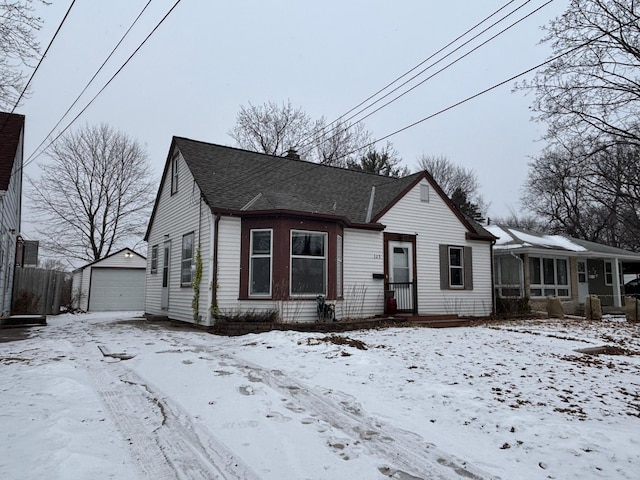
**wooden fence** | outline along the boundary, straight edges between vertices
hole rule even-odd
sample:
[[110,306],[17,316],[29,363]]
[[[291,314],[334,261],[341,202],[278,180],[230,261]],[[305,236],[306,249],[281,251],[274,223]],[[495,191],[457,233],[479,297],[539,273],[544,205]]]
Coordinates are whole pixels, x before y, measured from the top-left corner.
[[61,306],[70,305],[71,293],[71,274],[64,272],[34,268],[26,268],[16,267],[14,275],[14,281],[11,313],[17,315],[21,314],[40,315],[55,315],[60,313]]

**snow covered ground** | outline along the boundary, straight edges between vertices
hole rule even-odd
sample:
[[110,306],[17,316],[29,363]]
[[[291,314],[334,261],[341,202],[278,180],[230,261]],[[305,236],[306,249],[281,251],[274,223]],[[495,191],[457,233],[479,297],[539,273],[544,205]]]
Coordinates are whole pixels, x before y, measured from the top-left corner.
[[[544,320],[515,321],[457,329],[398,328],[352,332],[336,336],[315,333],[279,332],[228,338],[137,318],[135,312],[53,316],[46,327],[31,328],[27,339],[0,344],[0,478],[5,479],[320,479],[486,479],[640,479],[640,355],[586,355],[575,350],[605,345],[627,352],[640,352],[640,326],[615,317],[599,322]],[[124,359],[103,355],[99,346],[107,353],[124,354]]]

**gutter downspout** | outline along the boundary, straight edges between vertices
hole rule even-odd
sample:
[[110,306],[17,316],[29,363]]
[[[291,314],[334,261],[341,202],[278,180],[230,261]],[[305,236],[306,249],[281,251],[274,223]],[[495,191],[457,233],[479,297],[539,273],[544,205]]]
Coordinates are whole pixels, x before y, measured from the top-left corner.
[[[213,325],[215,320],[213,315],[218,313],[217,300],[217,273],[218,233],[220,216],[217,214],[211,214],[210,218],[210,240],[209,263],[209,280],[208,303],[207,322],[209,326]],[[213,222],[211,222],[212,216],[213,218]]]

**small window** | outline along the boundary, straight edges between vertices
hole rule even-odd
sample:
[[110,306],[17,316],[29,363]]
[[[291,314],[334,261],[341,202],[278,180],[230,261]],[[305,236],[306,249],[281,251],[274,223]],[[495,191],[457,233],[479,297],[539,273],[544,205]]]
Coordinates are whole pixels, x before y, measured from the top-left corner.
[[613,263],[610,261],[605,261],[605,285],[609,286],[613,285]]
[[429,202],[429,186],[427,185],[420,185],[420,198],[421,202]]
[[290,289],[292,295],[315,295],[322,294],[326,295],[327,291],[326,258],[327,248],[327,233],[303,231],[291,231],[291,274]]
[[464,288],[464,272],[463,247],[449,247],[449,264],[450,274],[449,276],[451,288]]
[[173,157],[171,163],[171,195],[177,193],[178,189],[178,177],[179,155],[176,153]]
[[184,235],[182,239],[181,273],[181,286],[191,286],[192,278],[192,271],[194,248],[194,234],[192,231],[191,233]]
[[157,273],[158,265],[158,245],[154,245],[153,247],[152,245],[151,256],[151,269],[150,273],[154,274]]
[[250,295],[261,296],[271,296],[272,246],[272,230],[251,230],[250,247],[250,287],[249,291]]

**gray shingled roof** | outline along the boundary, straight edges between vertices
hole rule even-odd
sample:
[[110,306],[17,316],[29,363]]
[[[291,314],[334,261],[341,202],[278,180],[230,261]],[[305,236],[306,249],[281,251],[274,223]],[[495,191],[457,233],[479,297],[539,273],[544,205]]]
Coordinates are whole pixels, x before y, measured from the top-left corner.
[[[444,199],[466,228],[471,238],[489,241],[496,239],[480,225],[464,216],[451,202],[427,172],[419,172],[403,178],[394,178],[323,165],[292,158],[273,156],[174,136],[169,157],[173,155],[176,149],[181,153],[211,211],[222,213],[285,211],[332,216],[342,218],[349,223],[359,225],[367,223],[381,227],[377,221],[401,196],[424,177]],[[153,210],[145,238],[147,240],[154,220],[159,196]],[[367,218],[372,191],[372,187],[376,187],[370,219]],[[170,164],[169,159],[164,168],[163,183],[167,177]]]
[[209,205],[214,209],[255,211],[274,210],[287,210],[344,217],[354,223],[365,223],[372,190],[376,186],[372,215],[372,219],[420,177],[420,173],[399,179],[328,166],[290,158],[273,156],[176,137],[175,145],[182,155]]

